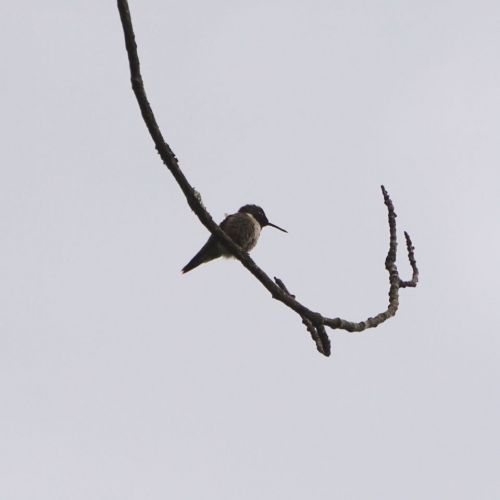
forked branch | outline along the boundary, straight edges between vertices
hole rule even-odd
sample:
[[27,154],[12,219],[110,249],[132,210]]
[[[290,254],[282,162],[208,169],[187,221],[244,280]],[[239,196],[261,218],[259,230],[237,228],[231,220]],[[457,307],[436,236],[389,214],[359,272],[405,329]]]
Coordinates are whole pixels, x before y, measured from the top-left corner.
[[127,0],[118,0],[117,2],[124,34],[130,69],[132,87],[136,97],[145,123],[161,158],[176,180],[185,196],[188,204],[200,221],[219,241],[236,258],[254,275],[271,294],[273,298],[285,304],[299,315],[314,341],[319,352],[327,356],[331,355],[330,343],[325,327],[353,332],[358,332],[377,326],[396,314],[399,303],[399,288],[416,287],[418,280],[418,271],[414,254],[414,249],[409,235],[405,233],[408,254],[413,273],[412,279],[408,281],[401,281],[396,264],[397,243],[396,226],[396,216],[393,204],[385,188],[382,186],[384,201],[387,207],[390,233],[390,244],[385,266],[389,274],[389,304],[384,312],[360,322],[352,322],[339,318],[329,318],[308,308],[296,300],[294,295],[288,291],[284,283],[278,278],[271,279],[266,273],[221,230],[203,205],[200,195],[191,185],[180,168],[177,159],[163,137],[147,98],[140,70],[140,63],[128,4]]

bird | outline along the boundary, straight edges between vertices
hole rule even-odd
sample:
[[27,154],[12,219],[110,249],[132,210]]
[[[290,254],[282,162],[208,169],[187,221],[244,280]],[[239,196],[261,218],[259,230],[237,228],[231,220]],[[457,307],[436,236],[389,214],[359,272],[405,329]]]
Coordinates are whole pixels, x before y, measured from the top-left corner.
[[[270,226],[286,233],[286,230],[270,222],[262,208],[253,204],[248,204],[241,207],[236,213],[228,215],[220,224],[219,226],[243,251],[248,252],[254,248],[260,236],[261,229],[266,226]],[[233,256],[217,239],[214,235],[211,235],[206,243],[182,270],[182,273],[187,273],[202,264],[223,256],[228,257]]]

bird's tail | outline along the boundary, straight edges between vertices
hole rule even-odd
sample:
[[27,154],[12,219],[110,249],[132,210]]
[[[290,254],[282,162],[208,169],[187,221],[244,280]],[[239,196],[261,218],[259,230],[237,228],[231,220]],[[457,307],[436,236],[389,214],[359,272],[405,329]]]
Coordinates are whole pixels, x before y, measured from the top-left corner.
[[189,262],[182,270],[182,273],[186,273],[197,267],[202,264],[210,261],[220,257],[222,253],[216,240],[211,238],[210,238],[207,242],[193,258]]

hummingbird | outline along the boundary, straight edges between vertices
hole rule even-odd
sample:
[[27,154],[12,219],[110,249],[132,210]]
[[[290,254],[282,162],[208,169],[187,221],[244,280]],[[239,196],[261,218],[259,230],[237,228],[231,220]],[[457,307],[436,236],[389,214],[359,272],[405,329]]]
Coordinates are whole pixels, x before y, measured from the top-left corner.
[[[229,215],[221,222],[219,226],[243,251],[248,252],[254,248],[260,236],[261,229],[266,226],[270,226],[284,232],[288,231],[270,222],[262,208],[256,205],[248,204],[240,208],[237,213]],[[182,273],[186,273],[202,264],[223,256],[228,257],[232,256],[216,238],[214,235],[211,235],[206,243],[182,270]]]

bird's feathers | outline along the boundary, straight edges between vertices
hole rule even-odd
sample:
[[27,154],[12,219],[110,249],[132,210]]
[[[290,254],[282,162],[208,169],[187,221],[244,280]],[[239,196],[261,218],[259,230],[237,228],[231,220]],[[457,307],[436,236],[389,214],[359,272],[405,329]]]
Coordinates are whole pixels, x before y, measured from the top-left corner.
[[206,262],[208,262],[221,256],[222,256],[221,248],[216,238],[212,235],[205,244],[200,250],[189,262],[182,270],[182,273],[185,273],[193,269]]
[[[247,252],[254,248],[260,235],[261,226],[251,214],[239,212],[228,216],[224,219],[220,225],[221,228],[242,250]],[[206,243],[200,250],[182,270],[183,274],[203,264],[222,256],[230,257],[231,255],[218,241],[212,234]]]

